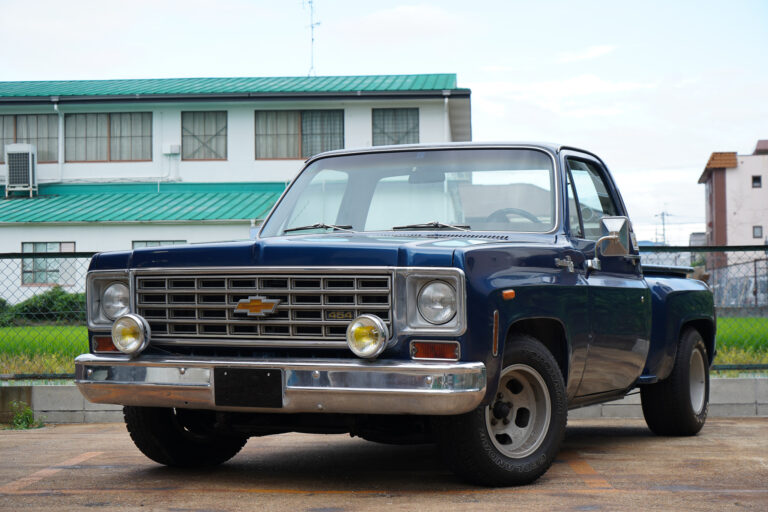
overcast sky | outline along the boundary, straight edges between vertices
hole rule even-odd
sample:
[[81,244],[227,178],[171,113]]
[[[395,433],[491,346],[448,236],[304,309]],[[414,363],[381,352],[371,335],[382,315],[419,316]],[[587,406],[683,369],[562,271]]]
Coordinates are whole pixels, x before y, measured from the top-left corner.
[[[473,140],[549,141],[581,146],[602,156],[617,179],[640,240],[661,236],[660,212],[668,211],[667,242],[686,244],[691,231],[704,231],[704,187],[696,182],[712,151],[731,151],[750,154],[759,138],[768,138],[768,1],[546,1],[417,1],[315,0],[315,74],[321,75],[457,73],[459,86],[472,89]],[[303,0],[194,0],[68,1],[0,0],[0,80],[29,80],[245,76],[305,76],[310,70],[310,8]]]

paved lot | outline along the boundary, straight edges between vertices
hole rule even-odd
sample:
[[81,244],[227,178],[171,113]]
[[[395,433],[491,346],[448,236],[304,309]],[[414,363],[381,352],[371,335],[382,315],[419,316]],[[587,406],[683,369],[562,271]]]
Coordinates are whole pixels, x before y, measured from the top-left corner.
[[229,463],[211,471],[180,471],[159,466],[144,458],[133,446],[122,424],[58,425],[30,431],[0,431],[0,510],[139,510],[200,511],[229,510],[297,510],[317,512],[365,510],[514,510],[768,510],[768,418],[711,419],[699,436],[692,438],[660,438],[652,435],[641,420],[571,420],[564,448],[550,471],[534,485],[518,488],[488,489],[465,485],[444,469],[432,446],[385,446],[339,435],[325,436],[294,434],[251,439],[242,452]]

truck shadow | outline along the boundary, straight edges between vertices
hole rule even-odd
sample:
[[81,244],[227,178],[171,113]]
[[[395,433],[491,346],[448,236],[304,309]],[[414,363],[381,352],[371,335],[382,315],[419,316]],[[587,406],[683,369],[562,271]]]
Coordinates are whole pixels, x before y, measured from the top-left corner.
[[[435,445],[388,445],[350,438],[344,435],[322,435],[312,436],[289,434],[264,438],[251,438],[241,453],[224,465],[205,469],[183,469],[155,466],[137,468],[135,478],[172,487],[178,482],[180,486],[214,490],[219,488],[269,492],[277,489],[311,493],[356,492],[386,494],[396,491],[439,490],[449,491],[472,488],[447,469]],[[637,448],[638,444],[664,442],[643,426],[604,426],[597,423],[590,425],[568,426],[562,451],[588,450],[593,453],[624,452],[628,443]],[[555,475],[562,461],[557,457],[553,468],[533,485],[543,485]]]
[[636,448],[644,445],[660,443],[665,438],[656,435],[644,425],[601,425],[599,420],[595,420],[593,424],[587,425],[569,425],[566,430],[566,436],[560,451],[586,449],[592,452],[608,452],[614,450],[625,450],[628,443]]

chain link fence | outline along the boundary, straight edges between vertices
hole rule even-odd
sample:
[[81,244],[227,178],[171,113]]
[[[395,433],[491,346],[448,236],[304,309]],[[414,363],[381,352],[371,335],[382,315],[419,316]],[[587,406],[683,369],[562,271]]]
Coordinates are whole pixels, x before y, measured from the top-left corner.
[[716,363],[726,364],[733,363],[725,356],[740,357],[762,366],[768,364],[768,246],[688,247],[645,246],[640,248],[642,264],[694,267],[690,277],[706,282],[713,292],[717,318],[717,350],[726,360],[718,359]]
[[60,376],[71,375],[74,371],[74,356],[88,351],[87,331],[86,327],[85,280],[87,270],[92,253],[11,253],[0,255],[0,379],[49,376]]
[[[73,358],[87,350],[86,310],[84,288],[87,269],[92,253],[16,253],[0,255],[0,379],[69,376],[74,372]],[[717,345],[719,353],[726,355],[740,351],[748,356],[748,362],[768,363],[768,247],[757,246],[739,247],[641,247],[642,264],[694,267],[692,277],[707,282],[713,291],[718,319]],[[715,363],[726,364],[742,361],[725,359]]]

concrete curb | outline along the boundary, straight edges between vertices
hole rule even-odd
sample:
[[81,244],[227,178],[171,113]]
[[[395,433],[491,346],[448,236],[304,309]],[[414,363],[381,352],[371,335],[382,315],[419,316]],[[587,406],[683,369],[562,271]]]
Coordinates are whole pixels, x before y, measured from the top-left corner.
[[[86,401],[74,385],[42,385],[38,386],[0,386],[0,422],[9,422],[11,417],[10,403],[14,400],[21,400],[27,403],[35,412],[37,418],[49,423],[77,423],[122,422],[122,405],[96,404]],[[752,417],[757,416],[768,417],[768,378],[712,378],[711,383],[709,417]],[[569,418],[590,418],[603,417],[626,418],[642,418],[639,392],[623,398],[623,400],[571,410],[569,414]]]

